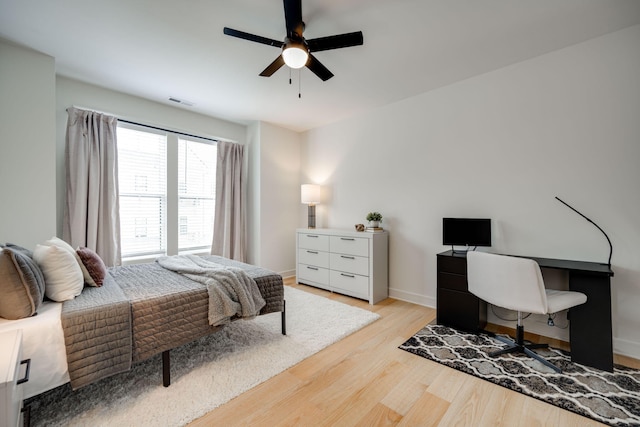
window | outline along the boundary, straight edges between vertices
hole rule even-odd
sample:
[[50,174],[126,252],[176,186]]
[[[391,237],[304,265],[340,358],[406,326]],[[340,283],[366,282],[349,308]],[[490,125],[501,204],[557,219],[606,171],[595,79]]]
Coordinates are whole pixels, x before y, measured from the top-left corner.
[[145,128],[118,123],[118,165],[120,201],[120,223],[123,260],[140,257],[153,257],[166,254],[171,255],[183,252],[209,251],[212,243],[215,204],[216,144],[205,140],[180,138],[175,134],[155,131]]
[[212,242],[215,198],[216,159],[217,155],[216,145],[189,140],[179,139],[178,144],[178,188],[180,225],[179,240],[179,250],[183,251],[210,248]]
[[120,200],[120,227],[123,257],[141,256],[165,253],[166,248],[167,172],[167,157],[166,136],[149,132],[120,127],[117,131],[118,147],[118,173]]

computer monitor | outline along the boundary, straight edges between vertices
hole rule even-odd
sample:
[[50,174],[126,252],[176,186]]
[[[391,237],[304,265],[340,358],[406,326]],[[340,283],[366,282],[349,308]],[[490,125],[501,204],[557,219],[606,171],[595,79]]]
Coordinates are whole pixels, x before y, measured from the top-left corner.
[[478,218],[443,218],[443,245],[458,246],[491,246],[491,220]]

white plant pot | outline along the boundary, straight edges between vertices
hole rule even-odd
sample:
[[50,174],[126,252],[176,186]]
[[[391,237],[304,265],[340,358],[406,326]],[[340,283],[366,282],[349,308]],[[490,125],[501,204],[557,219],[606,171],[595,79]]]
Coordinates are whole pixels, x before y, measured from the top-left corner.
[[379,227],[379,221],[369,221],[369,226],[373,228],[378,227]]

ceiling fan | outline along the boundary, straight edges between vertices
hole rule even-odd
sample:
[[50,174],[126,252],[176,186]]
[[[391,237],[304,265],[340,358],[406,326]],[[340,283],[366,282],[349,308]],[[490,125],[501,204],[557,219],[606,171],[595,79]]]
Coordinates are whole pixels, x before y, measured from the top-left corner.
[[268,78],[285,64],[292,68],[297,69],[305,66],[321,79],[325,81],[334,76],[312,53],[313,52],[363,45],[363,35],[361,31],[306,40],[303,36],[305,24],[302,20],[301,0],[283,0],[287,34],[283,42],[225,27],[224,34],[243,39],[276,47],[282,48],[282,53],[268,66],[259,75]]

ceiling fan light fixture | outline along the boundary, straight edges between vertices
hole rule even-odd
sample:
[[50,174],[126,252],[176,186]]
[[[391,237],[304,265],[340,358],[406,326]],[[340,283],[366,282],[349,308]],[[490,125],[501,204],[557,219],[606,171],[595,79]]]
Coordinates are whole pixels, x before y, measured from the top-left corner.
[[283,48],[282,56],[284,61],[286,65],[293,69],[297,69],[301,68],[305,66],[308,60],[309,56],[307,47],[302,43],[288,40],[285,44]]

